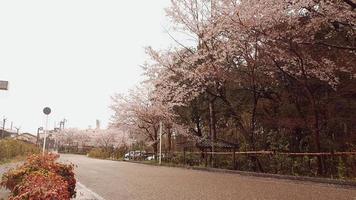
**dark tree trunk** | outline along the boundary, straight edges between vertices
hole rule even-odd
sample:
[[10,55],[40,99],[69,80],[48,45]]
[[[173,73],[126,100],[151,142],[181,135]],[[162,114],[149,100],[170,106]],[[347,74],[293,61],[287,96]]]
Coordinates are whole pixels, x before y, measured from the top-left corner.
[[172,140],[171,141],[172,135],[171,129],[169,126],[167,129],[167,142],[168,150],[169,154],[171,154]]
[[[256,141],[255,135],[257,119],[256,118],[258,101],[259,99],[259,95],[257,94],[257,90],[255,84],[253,87],[253,104],[251,116],[251,120],[250,135],[250,143],[252,151],[256,151]],[[257,156],[251,156],[251,160],[254,166],[254,167],[255,172],[258,168],[258,171],[262,172],[264,171],[262,166]],[[254,80],[253,81],[254,83]]]
[[157,143],[158,139],[158,127],[157,129],[154,125],[153,130],[154,128],[154,140],[155,138],[153,146],[155,161],[157,161],[158,149],[158,141]]
[[[314,138],[316,149],[317,152],[321,152],[320,134],[319,121],[319,113],[316,107],[315,102],[316,101],[312,100],[312,106],[314,117],[314,121],[313,128]],[[321,156],[317,156],[318,172],[319,175],[323,175],[324,173],[323,165],[323,161]]]
[[214,106],[215,99],[214,99],[210,101],[209,102],[209,108],[210,124],[209,122],[210,130],[210,135],[212,140],[215,141],[217,137],[216,134],[216,123],[215,108],[215,104]]
[[216,122],[215,113],[215,109],[214,105],[215,99],[213,99],[209,101],[209,108],[210,124],[209,122],[210,130],[210,135],[212,143],[211,152],[212,150],[211,159],[211,166],[214,167],[215,158],[214,157],[215,147],[214,147],[217,136],[216,135]]
[[155,161],[157,161],[157,157],[158,151],[157,143],[154,143],[153,146],[154,153],[154,157]]

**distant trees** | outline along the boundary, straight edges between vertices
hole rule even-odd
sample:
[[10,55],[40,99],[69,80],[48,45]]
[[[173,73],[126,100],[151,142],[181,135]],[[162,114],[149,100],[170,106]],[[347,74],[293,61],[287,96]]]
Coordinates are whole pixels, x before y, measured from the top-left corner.
[[[56,134],[56,139],[58,144],[60,148],[67,148],[65,147],[71,148],[75,147],[75,149],[69,151],[79,151],[78,147],[79,148],[92,148],[94,147],[98,148],[102,148],[109,156],[111,151],[112,152],[117,148],[125,148],[130,145],[131,141],[129,135],[117,129],[113,128],[106,129],[101,129],[95,130],[91,129],[87,130],[71,129],[63,129],[60,133]],[[82,149],[81,153],[85,153],[85,149]],[[71,152],[74,153],[79,153],[81,152]]]
[[[128,95],[114,96],[112,109],[116,112],[113,118],[116,126],[129,128],[130,132],[145,135],[153,144],[154,151],[157,151],[157,140],[158,122],[162,120],[172,126],[179,126],[182,133],[199,138],[208,137],[214,139],[219,138],[240,143],[241,150],[274,150],[294,152],[316,152],[351,151],[356,149],[356,100],[356,87],[355,4],[350,1],[313,0],[293,1],[275,0],[271,1],[247,0],[238,1],[234,0],[172,0],[172,6],[167,9],[167,14],[175,24],[175,29],[187,34],[195,41],[195,45],[189,47],[177,40],[179,47],[160,51],[147,47],[147,52],[152,58],[145,66],[147,81],[138,89]],[[317,159],[317,173],[321,175],[326,173],[332,164],[328,164],[320,155]],[[253,170],[263,170],[258,158],[253,157],[250,161]]]

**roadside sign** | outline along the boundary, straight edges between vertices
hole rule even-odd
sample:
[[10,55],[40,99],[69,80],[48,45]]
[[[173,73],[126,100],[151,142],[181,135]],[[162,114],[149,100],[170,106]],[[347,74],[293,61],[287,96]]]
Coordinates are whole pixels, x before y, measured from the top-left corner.
[[48,119],[50,112],[51,114],[51,109],[49,107],[45,107],[43,110],[43,112],[46,116],[46,121],[44,133],[44,137],[43,148],[42,153],[44,156],[46,147],[46,142],[48,127]]
[[8,90],[8,85],[9,85],[8,81],[1,81],[0,79],[0,90]]

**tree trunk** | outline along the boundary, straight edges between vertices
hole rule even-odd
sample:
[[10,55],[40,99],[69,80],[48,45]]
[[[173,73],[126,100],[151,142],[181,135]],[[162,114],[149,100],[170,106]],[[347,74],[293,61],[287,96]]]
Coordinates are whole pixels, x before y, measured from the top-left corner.
[[155,140],[153,146],[155,161],[157,161],[158,149],[158,141],[157,143],[158,139],[158,127],[157,129],[154,125],[153,130],[154,128],[154,138]]
[[155,161],[157,161],[157,157],[158,151],[157,143],[154,143],[153,146],[154,153],[154,157]]
[[[319,114],[315,104],[315,102],[316,101],[312,100],[312,107],[314,115],[314,119],[313,130],[315,143],[316,149],[317,152],[321,152],[320,134],[319,123]],[[318,172],[319,175],[323,175],[324,174],[323,165],[323,161],[321,156],[317,156]]]
[[[252,87],[254,88],[253,95],[253,106],[251,115],[251,119],[250,136],[250,142],[252,151],[256,151],[255,133],[256,129],[256,116],[257,108],[259,97],[256,91],[256,87],[254,86]],[[251,160],[253,164],[254,171],[256,171],[258,168],[258,171],[262,172],[264,171],[262,166],[257,156],[251,156]]]
[[254,99],[252,112],[251,119],[251,127],[250,132],[251,130],[250,137],[251,147],[254,152],[256,150],[255,143],[255,136],[254,138],[256,127],[256,113],[258,101],[257,97],[254,91]]
[[169,126],[167,129],[167,141],[168,151],[170,155],[171,153],[172,141],[171,137],[172,139],[172,134],[171,129]]
[[210,122],[209,126],[210,124],[210,134],[212,135],[210,135],[212,140],[215,141],[217,137],[216,134],[216,121],[215,112],[215,108],[214,104],[215,100],[214,98],[213,100],[209,101],[209,110]]
[[210,124],[209,122],[210,130],[210,135],[212,143],[211,144],[211,152],[212,150],[211,159],[211,166],[214,167],[215,158],[214,157],[215,147],[214,147],[216,139],[216,123],[215,112],[214,103],[215,99],[209,101],[209,108]]

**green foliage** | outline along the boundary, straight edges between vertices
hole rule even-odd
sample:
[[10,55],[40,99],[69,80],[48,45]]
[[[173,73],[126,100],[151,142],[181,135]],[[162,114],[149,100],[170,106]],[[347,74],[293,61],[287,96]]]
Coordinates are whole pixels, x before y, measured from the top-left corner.
[[346,174],[346,169],[344,161],[340,158],[339,158],[337,167],[338,173],[338,177],[340,178],[344,178]]
[[33,144],[28,143],[21,141],[9,139],[3,139],[5,140],[0,140],[0,163],[3,162],[5,162],[9,160],[14,159],[17,157],[21,157],[30,155],[35,154],[40,152],[40,149]]
[[88,156],[94,158],[98,158],[103,159],[110,158],[110,152],[107,151],[102,148],[95,148],[91,150],[88,154]]
[[106,159],[121,159],[125,156],[124,155],[128,150],[129,149],[125,146],[122,146],[118,148],[105,148],[101,147],[93,148],[93,149],[89,151],[88,156],[93,158]]

